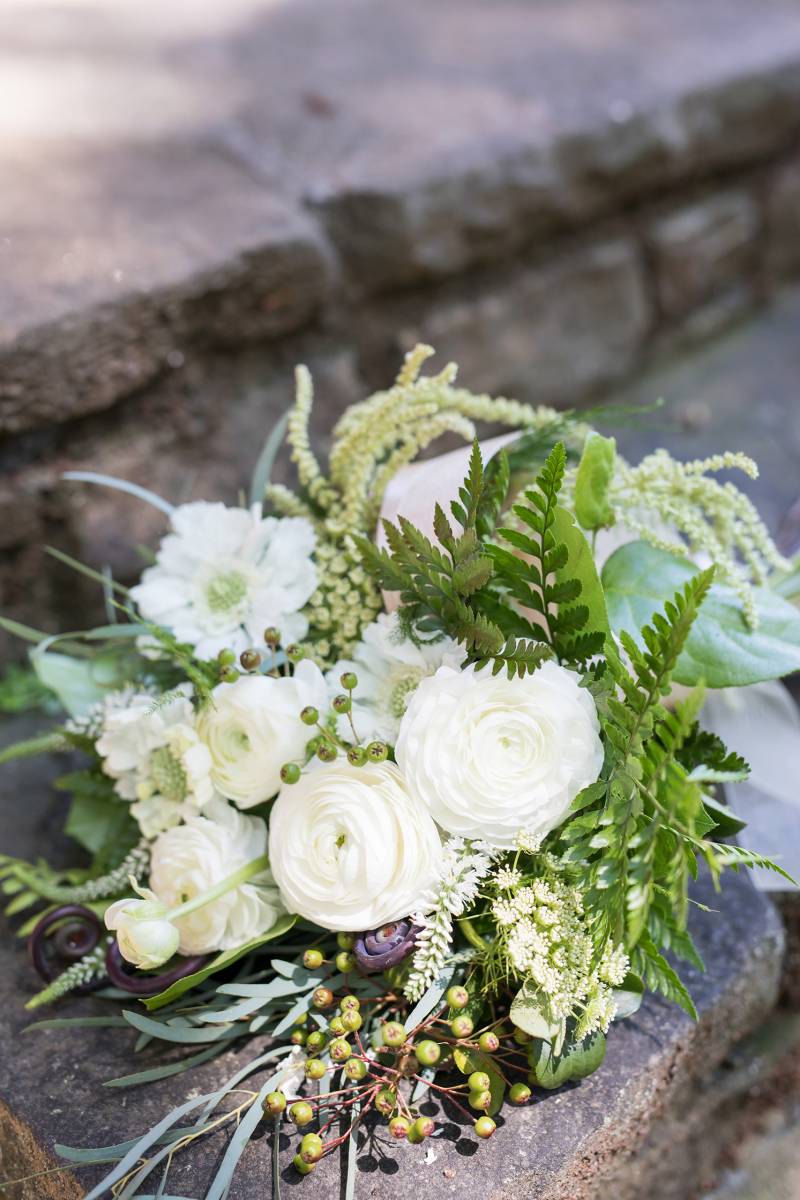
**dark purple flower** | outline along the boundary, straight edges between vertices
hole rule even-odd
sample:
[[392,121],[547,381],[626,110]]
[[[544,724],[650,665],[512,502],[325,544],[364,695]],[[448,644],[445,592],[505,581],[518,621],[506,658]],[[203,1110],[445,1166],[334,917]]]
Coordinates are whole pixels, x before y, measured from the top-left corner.
[[378,972],[397,965],[413,950],[420,927],[414,924],[407,918],[358,935],[353,950],[359,968],[363,973]]

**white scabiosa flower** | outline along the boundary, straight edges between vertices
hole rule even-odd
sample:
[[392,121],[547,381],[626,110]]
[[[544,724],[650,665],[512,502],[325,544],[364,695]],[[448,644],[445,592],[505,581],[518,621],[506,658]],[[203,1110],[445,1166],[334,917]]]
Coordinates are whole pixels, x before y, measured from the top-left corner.
[[297,665],[293,675],[279,678],[266,675],[244,675],[233,683],[217,685],[213,693],[213,701],[204,708],[198,717],[198,731],[208,748],[211,758],[211,777],[218,791],[241,808],[251,807],[273,797],[281,787],[280,770],[285,763],[304,757],[306,745],[313,732],[300,719],[300,712],[309,705],[324,711],[327,705],[327,691],[324,678],[318,667],[307,659]]
[[131,810],[145,837],[150,838],[179,822],[186,809],[201,808],[214,798],[214,789],[211,777],[211,755],[197,734],[194,709],[190,700],[191,685],[183,684],[159,700],[149,693],[128,695],[126,707],[109,709],[105,714],[96,747],[106,773],[115,780],[115,789],[120,798],[133,802]]
[[[209,809],[210,816],[190,814],[184,824],[160,834],[152,848],[150,885],[160,902],[173,909],[206,893],[242,867],[265,854],[267,841],[266,823],[262,819],[242,814],[217,800]],[[180,939],[179,947],[181,954],[194,955],[236,948],[270,929],[283,911],[272,876],[265,870],[184,916],[174,918]]]
[[[333,667],[327,677],[333,694],[342,692],[340,678],[343,672],[355,672],[359,683],[353,695],[353,723],[362,742],[378,739],[394,745],[402,717],[414,692],[422,679],[434,674],[443,663],[456,670],[464,660],[465,652],[456,642],[448,638],[418,646],[404,636],[396,613],[382,614],[364,629],[352,660],[342,660]],[[340,729],[344,737],[349,733],[349,723],[346,717],[340,721]]]
[[142,617],[172,630],[179,641],[191,644],[200,658],[210,658],[226,647],[238,653],[252,645],[261,643],[265,627],[278,627],[284,642],[301,640],[309,625],[301,611],[316,588],[317,574],[312,558],[315,542],[314,530],[308,519],[263,517],[260,504],[247,509],[200,501],[178,506],[171,515],[172,531],[162,540],[154,565],[144,571],[141,582],[130,593]]
[[604,757],[593,696],[580,686],[577,674],[548,660],[531,675],[510,679],[471,667],[459,672],[442,665],[434,676],[421,681],[401,722],[395,756],[411,790],[425,802],[437,824],[452,834],[484,841],[496,848],[512,849],[519,830],[541,838],[563,821],[576,794],[598,778]]
[[388,762],[355,767],[343,760],[306,771],[297,784],[284,786],[272,810],[270,820],[270,862],[286,908],[327,929],[342,931],[370,930],[402,918],[418,908],[438,878],[442,851],[440,836],[425,806],[410,792],[397,766]]

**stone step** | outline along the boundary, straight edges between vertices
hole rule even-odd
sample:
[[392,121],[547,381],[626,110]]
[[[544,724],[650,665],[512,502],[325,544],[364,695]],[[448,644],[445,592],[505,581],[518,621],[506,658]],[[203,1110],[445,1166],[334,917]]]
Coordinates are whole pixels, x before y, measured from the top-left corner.
[[[747,1069],[732,1077],[736,1045],[771,1012],[777,993],[783,942],[782,926],[770,901],[755,891],[746,877],[731,876],[719,897],[703,884],[696,897],[716,911],[695,911],[692,929],[709,970],[684,973],[701,1015],[696,1026],[678,1010],[650,997],[637,1015],[611,1030],[604,1067],[583,1084],[540,1095],[530,1109],[503,1112],[503,1127],[492,1141],[479,1147],[470,1130],[447,1118],[441,1136],[422,1148],[390,1146],[385,1130],[359,1147],[356,1197],[404,1200],[412,1192],[422,1200],[469,1194],[496,1200],[548,1200],[687,1200],[698,1181],[698,1161],[711,1161],[724,1143],[725,1124],[719,1119],[753,1080]],[[0,948],[0,1179],[11,1179],[56,1167],[52,1145],[107,1145],[144,1132],[193,1088],[200,1094],[217,1086],[245,1060],[242,1050],[175,1079],[129,1091],[103,1090],[105,1080],[131,1071],[131,1038],[105,1029],[21,1033],[30,1020],[22,1006],[36,985],[21,946],[10,939],[5,921]],[[30,855],[48,848],[59,825],[56,801],[47,783],[59,764],[30,761],[3,770],[0,841],[7,852]],[[174,1163],[168,1193],[201,1197],[220,1159],[220,1142],[204,1142]],[[270,1138],[266,1131],[248,1146],[229,1200],[262,1200],[270,1186]],[[42,1174],[9,1192],[17,1200],[77,1200],[99,1172]],[[310,1200],[338,1194],[339,1164],[328,1159],[302,1186]],[[57,1015],[108,1011],[98,999],[60,1004]],[[11,741],[29,729],[28,721],[14,720],[2,727],[3,740]],[[146,1049],[135,1062],[142,1069],[158,1057]],[[286,1153],[285,1186],[295,1182]]]
[[[14,0],[14,24],[2,48],[4,109],[0,225],[4,285],[0,309],[0,422],[8,433],[39,429],[105,409],[198,353],[198,344],[230,346],[281,336],[308,323],[319,309],[338,313],[345,289],[359,295],[440,280],[530,249],[547,250],[554,236],[589,226],[649,199],[689,191],[679,203],[669,200],[590,266],[600,279],[624,272],[632,351],[649,328],[651,299],[664,316],[678,320],[715,290],[736,290],[758,239],[775,237],[764,262],[781,272],[798,263],[796,206],[800,166],[778,164],[800,137],[800,15],[788,0],[712,0],[643,6],[624,0],[528,3],[512,0],[488,9],[479,0],[372,4],[367,0],[228,1],[181,8],[182,20],[154,0],[83,3],[78,14],[66,0],[45,6]],[[693,188],[717,176],[728,181],[713,199],[694,199]],[[643,294],[642,250],[658,275],[653,297]],[[755,178],[750,169],[770,162],[774,168]]]
[[483,4],[478,0],[384,0],[223,0],[175,8],[152,0],[12,2],[14,18],[1,50],[0,228],[0,611],[47,626],[81,624],[97,597],[40,556],[36,543],[50,543],[128,578],[135,563],[117,535],[121,526],[146,543],[159,531],[158,515],[129,500],[61,483],[63,470],[88,467],[127,477],[174,500],[196,495],[233,500],[256,459],[258,444],[290,401],[293,363],[307,360],[317,377],[324,425],[350,401],[391,380],[404,349],[420,338],[461,363],[465,384],[538,402],[573,404],[616,388],[677,339],[691,345],[751,311],[800,266],[800,15],[791,0],[677,0],[645,7],[626,0]]

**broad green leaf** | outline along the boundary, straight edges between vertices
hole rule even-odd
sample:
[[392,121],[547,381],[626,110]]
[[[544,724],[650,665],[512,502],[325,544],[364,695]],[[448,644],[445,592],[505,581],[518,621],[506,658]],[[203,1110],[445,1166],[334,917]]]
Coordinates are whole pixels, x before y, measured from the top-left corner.
[[526,981],[522,986],[512,1002],[509,1014],[511,1021],[519,1028],[532,1037],[542,1040],[557,1048],[563,1041],[565,1033],[565,1024],[563,1020],[553,1021],[542,1011],[541,994],[537,988]]
[[726,805],[712,797],[704,796],[703,806],[712,823],[712,828],[717,837],[731,837],[742,831],[748,823],[739,817],[735,812]]
[[[729,586],[713,584],[692,627],[672,678],[678,683],[693,686],[702,680],[711,688],[737,687],[780,677],[800,669],[800,611],[784,599],[766,588],[753,589],[759,627],[753,631],[746,623],[738,597]],[[604,565],[602,576],[610,624],[615,633],[625,630],[639,640],[639,632],[656,610],[663,610],[664,603],[699,570],[694,564],[639,541],[621,546]]]
[[614,996],[616,1007],[613,1019],[615,1021],[622,1020],[636,1013],[641,1005],[644,993],[644,983],[639,977],[632,973],[628,973],[620,988],[614,989]]
[[108,797],[96,796],[83,792],[75,795],[72,801],[64,831],[94,855],[113,845],[127,844],[131,842],[131,833],[135,825],[130,813],[130,804]]
[[559,1055],[554,1055],[548,1042],[534,1042],[529,1058],[537,1085],[549,1090],[557,1088],[568,1082],[585,1078],[597,1069],[604,1059],[606,1042],[603,1034],[599,1031],[578,1043],[568,1042]]
[[576,476],[575,491],[575,513],[581,527],[589,531],[609,527],[615,523],[615,515],[609,503],[609,491],[613,479],[616,453],[616,440],[612,437],[605,437],[593,431],[588,434]]
[[93,705],[103,699],[110,689],[119,683],[117,661],[111,658],[101,657],[89,659],[79,659],[55,652],[42,652],[34,651],[31,657],[32,664],[41,682],[57,695],[64,708],[72,717],[82,715]]
[[291,929],[298,918],[293,914],[284,914],[276,922],[269,931],[238,948],[222,952],[196,972],[179,980],[161,993],[144,1001],[148,1010],[153,1011],[170,1003],[212,975],[222,970],[267,942],[280,937]]
[[553,530],[555,541],[566,545],[569,557],[564,573],[569,579],[577,579],[581,584],[581,591],[576,601],[588,608],[589,616],[585,627],[586,631],[607,634],[611,631],[603,587],[588,540],[576,524],[573,514],[559,505],[556,509]]

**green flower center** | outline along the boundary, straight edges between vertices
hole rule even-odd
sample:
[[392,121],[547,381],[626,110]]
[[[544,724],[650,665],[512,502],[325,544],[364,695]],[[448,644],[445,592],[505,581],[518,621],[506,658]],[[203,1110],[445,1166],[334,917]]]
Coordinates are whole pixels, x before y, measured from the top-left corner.
[[412,694],[417,688],[425,673],[422,669],[412,669],[407,673],[403,674],[393,685],[389,697],[389,710],[394,718],[398,719],[402,718],[406,711]]
[[247,595],[247,581],[244,575],[237,571],[233,570],[226,573],[218,575],[211,579],[206,588],[206,599],[209,609],[213,612],[225,612],[236,607]]
[[150,778],[157,792],[168,800],[180,803],[186,798],[188,788],[186,776],[183,766],[168,747],[162,747],[155,750],[150,758],[149,767]]

